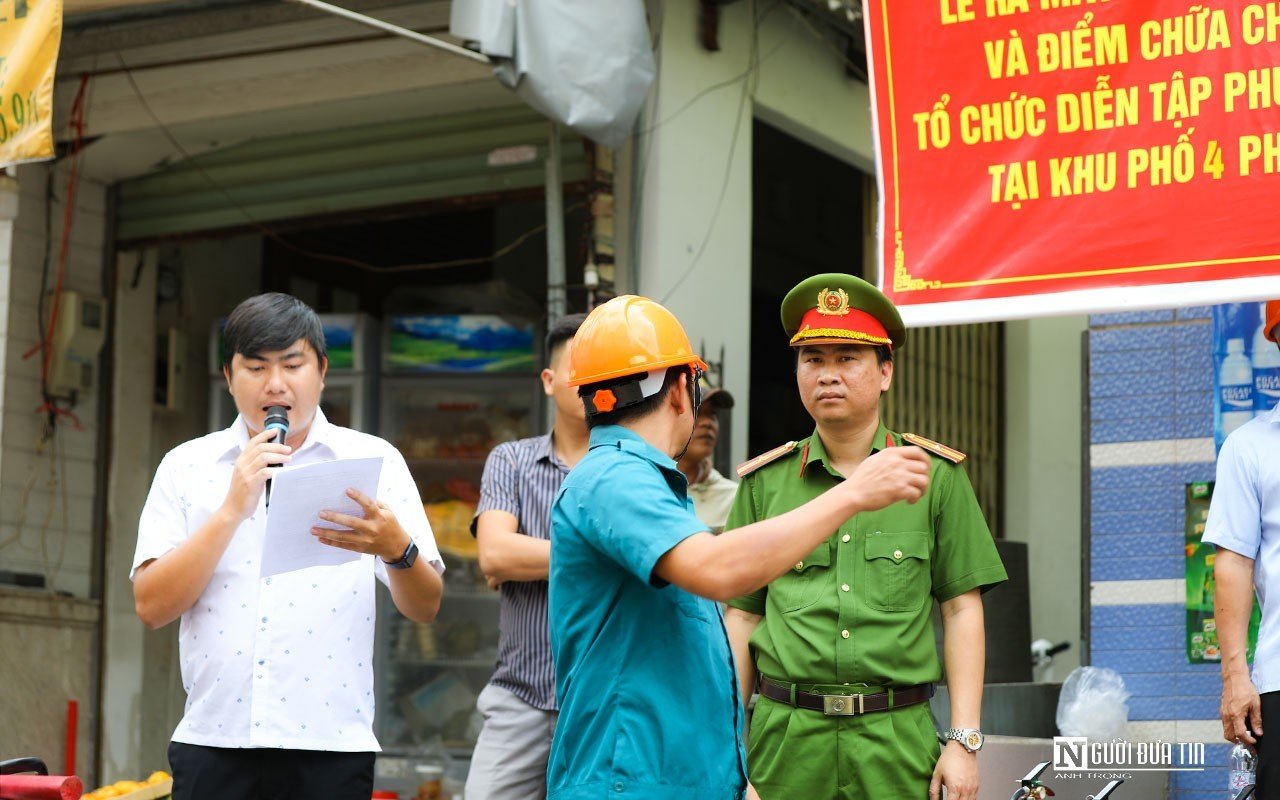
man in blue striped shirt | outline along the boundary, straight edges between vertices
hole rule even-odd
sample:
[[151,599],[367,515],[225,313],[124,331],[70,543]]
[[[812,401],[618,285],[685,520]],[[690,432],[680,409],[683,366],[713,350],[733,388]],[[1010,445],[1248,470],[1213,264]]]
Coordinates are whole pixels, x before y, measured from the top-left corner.
[[495,673],[476,703],[485,720],[472,759],[466,787],[466,800],[533,800],[545,797],[547,760],[557,716],[554,671],[549,640],[547,605],[551,505],[568,470],[585,455],[589,443],[583,405],[575,389],[568,386],[567,347],[586,315],[569,315],[553,323],[546,338],[547,368],[540,373],[544,391],[556,407],[552,433],[499,445],[489,454],[482,478],[481,497],[472,526],[477,539],[481,570],[501,593],[499,654]]

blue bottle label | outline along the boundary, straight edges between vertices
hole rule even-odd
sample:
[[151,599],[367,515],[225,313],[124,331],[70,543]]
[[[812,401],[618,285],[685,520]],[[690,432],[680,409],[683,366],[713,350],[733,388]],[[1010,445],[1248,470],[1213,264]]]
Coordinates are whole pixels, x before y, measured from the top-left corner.
[[1223,412],[1238,411],[1251,411],[1253,407],[1253,386],[1246,384],[1242,385],[1222,385],[1220,393]]
[[1280,401],[1280,366],[1254,370],[1254,410],[1261,412],[1271,411]]

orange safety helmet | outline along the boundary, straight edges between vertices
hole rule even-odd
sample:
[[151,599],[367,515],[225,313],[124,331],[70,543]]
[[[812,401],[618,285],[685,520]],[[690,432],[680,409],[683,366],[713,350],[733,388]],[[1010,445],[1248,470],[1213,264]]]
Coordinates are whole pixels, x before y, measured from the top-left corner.
[[1266,338],[1274,342],[1280,343],[1280,338],[1278,338],[1280,323],[1280,300],[1273,300],[1268,302],[1265,307],[1265,323],[1264,334]]
[[[580,388],[588,414],[608,413],[618,408],[633,404],[655,394],[661,389],[666,368],[688,364],[697,372],[705,372],[708,366],[693,350],[683,327],[670,311],[652,299],[631,295],[624,295],[612,299],[593,310],[579,328],[571,342],[569,353],[569,386]],[[609,384],[585,393],[581,387]]]

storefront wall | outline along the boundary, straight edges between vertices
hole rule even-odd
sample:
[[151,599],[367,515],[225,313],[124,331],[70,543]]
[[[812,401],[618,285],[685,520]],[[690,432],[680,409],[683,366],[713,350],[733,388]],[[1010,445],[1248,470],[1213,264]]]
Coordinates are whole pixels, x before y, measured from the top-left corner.
[[[97,713],[94,698],[96,635],[100,605],[89,600],[98,579],[94,571],[95,505],[98,477],[98,391],[82,392],[73,408],[78,425],[63,416],[51,441],[42,441],[40,357],[23,358],[40,340],[38,315],[41,298],[41,271],[48,265],[51,276],[58,261],[65,208],[67,169],[55,169],[51,185],[48,166],[19,166],[14,177],[0,178],[0,382],[0,570],[43,576],[47,588],[76,597],[64,599],[29,589],[6,590],[0,598],[1,642],[21,642],[21,647],[4,647],[0,663],[6,689],[0,693],[0,714],[7,729],[27,734],[15,740],[10,736],[5,747],[21,746],[31,751],[2,753],[0,757],[37,756],[60,769],[65,762],[67,703],[73,700],[79,704],[78,766],[93,764]],[[106,187],[92,181],[79,182],[63,287],[90,295],[101,295]]]
[[1186,650],[1184,535],[1185,484],[1215,479],[1212,406],[1213,370],[1209,307],[1099,315],[1090,318],[1089,340],[1090,602],[1091,664],[1118,670],[1131,693],[1129,737],[1137,741],[1206,742],[1207,771],[1175,773],[1170,780],[1175,800],[1219,798],[1225,793],[1228,745],[1222,743],[1218,709],[1221,686],[1217,664],[1189,665]]

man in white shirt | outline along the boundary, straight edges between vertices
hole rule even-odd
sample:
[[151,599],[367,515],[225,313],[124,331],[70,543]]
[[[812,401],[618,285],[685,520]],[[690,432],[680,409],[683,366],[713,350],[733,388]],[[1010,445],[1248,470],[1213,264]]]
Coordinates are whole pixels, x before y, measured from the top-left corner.
[[[313,309],[291,296],[271,292],[245,300],[229,315],[224,334],[224,374],[240,415],[230,428],[178,445],[161,461],[141,517],[132,577],[138,617],[153,630],[181,618],[179,638],[182,679],[187,698],[184,716],[173,735],[168,755],[174,776],[174,799],[368,800],[372,790],[374,754],[379,748],[372,731],[374,703],[372,666],[376,578],[388,586],[398,611],[421,624],[433,621],[440,604],[443,566],[414,483],[402,456],[385,440],[328,423],[319,407],[327,364],[323,328]],[[364,508],[361,518],[325,511],[320,516],[342,529],[318,528],[319,519],[303,521],[320,543],[365,555],[347,563],[261,577],[260,564],[266,521],[265,489],[272,467],[378,455],[384,459],[376,499],[351,489],[348,494]],[[267,408],[286,407],[290,429],[285,444],[274,444],[274,430],[264,430]]]
[[[1263,719],[1280,726],[1280,405],[1231,432],[1219,453],[1216,482],[1202,542],[1215,544],[1215,614],[1221,650],[1222,695],[1220,711],[1225,740],[1254,746],[1257,753],[1257,798],[1280,797],[1280,736],[1263,736]],[[1246,656],[1247,630],[1256,591],[1262,614],[1251,679]],[[1266,338],[1275,344],[1280,333],[1280,299],[1267,303],[1265,324]]]
[[683,456],[678,463],[678,468],[688,479],[688,493],[693,502],[695,515],[714,533],[722,533],[737,490],[737,482],[725,477],[714,468],[713,462],[719,435],[719,412],[734,407],[734,399],[728,390],[712,388],[705,392],[697,417],[693,435]]

